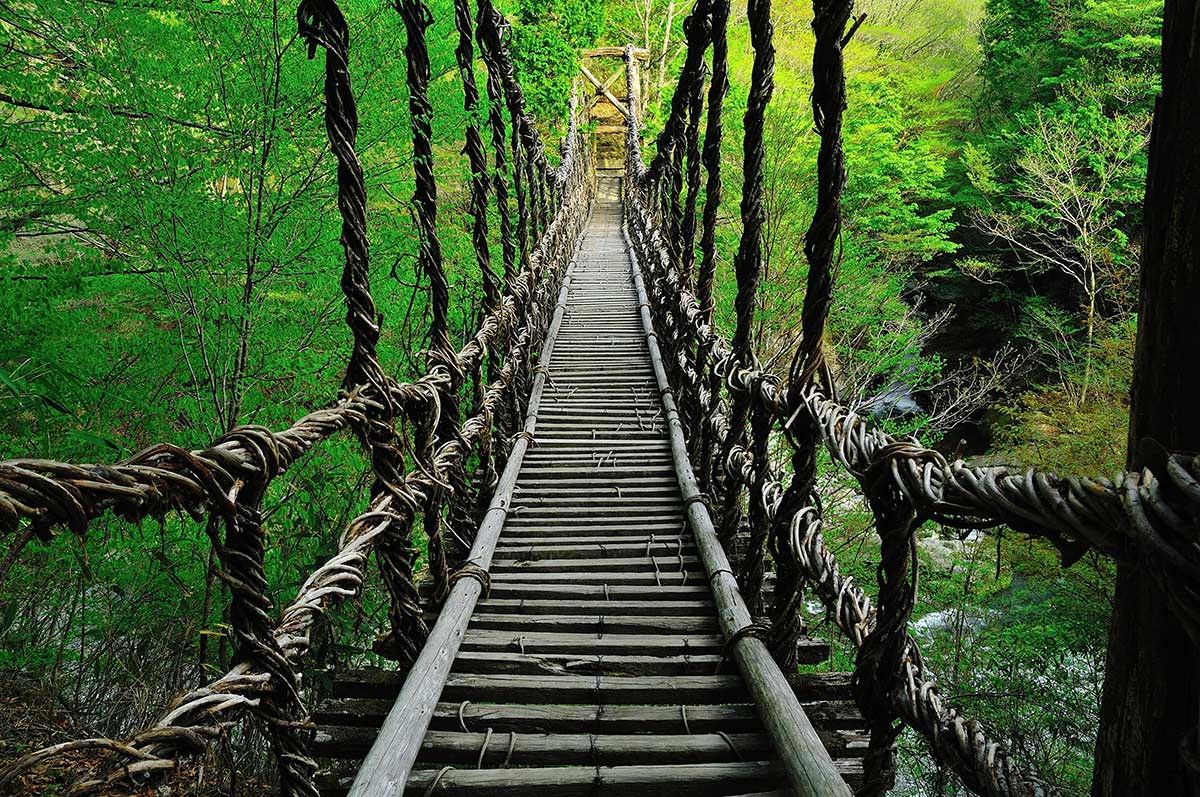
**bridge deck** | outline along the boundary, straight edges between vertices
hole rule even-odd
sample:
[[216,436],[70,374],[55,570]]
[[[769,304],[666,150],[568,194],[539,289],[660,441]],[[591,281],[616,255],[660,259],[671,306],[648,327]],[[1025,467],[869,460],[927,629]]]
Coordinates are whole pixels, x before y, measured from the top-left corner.
[[[723,638],[694,540],[684,519],[682,503],[620,223],[622,211],[612,183],[601,194],[573,273],[564,320],[554,347],[532,447],[522,465],[510,512],[494,555],[491,594],[479,602],[430,725],[407,792],[480,795],[575,794],[731,795],[782,790],[785,779],[744,684],[732,663],[722,663]],[[383,672],[344,674],[335,685],[335,697],[318,711],[317,753],[356,761],[366,753],[399,687],[399,677]],[[796,686],[822,739],[853,787],[861,774],[862,721],[847,699],[844,677],[800,677]],[[828,656],[824,641],[804,641],[802,656],[813,663]],[[325,794],[345,793],[345,779],[333,778]]]

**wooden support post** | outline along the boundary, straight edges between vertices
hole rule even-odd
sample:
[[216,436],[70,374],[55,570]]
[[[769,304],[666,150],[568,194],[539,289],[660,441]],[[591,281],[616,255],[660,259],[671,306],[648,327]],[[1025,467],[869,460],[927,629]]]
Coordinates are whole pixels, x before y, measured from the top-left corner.
[[[583,50],[580,54],[584,57],[595,58],[624,58],[627,51],[625,47],[617,46],[603,46]],[[645,48],[637,48],[635,47],[631,49],[632,55],[635,59],[646,61],[650,59],[650,51]]]
[[[1166,0],[1163,33],[1163,90],[1157,104],[1151,142],[1145,204],[1145,228],[1128,461],[1131,470],[1143,467],[1138,442],[1149,436],[1170,450],[1200,451],[1200,415],[1195,407],[1200,391],[1200,253],[1200,58],[1200,0]],[[1182,743],[1193,761],[1200,760],[1194,729],[1200,720],[1200,659],[1153,578],[1136,564],[1119,566],[1092,789],[1093,797],[1124,797],[1200,794],[1196,772],[1184,763]]]
[[645,108],[642,106],[638,51],[635,47],[629,50],[632,55],[626,55],[627,65],[626,73],[627,79],[627,95],[630,109],[635,112],[638,119],[642,118]]

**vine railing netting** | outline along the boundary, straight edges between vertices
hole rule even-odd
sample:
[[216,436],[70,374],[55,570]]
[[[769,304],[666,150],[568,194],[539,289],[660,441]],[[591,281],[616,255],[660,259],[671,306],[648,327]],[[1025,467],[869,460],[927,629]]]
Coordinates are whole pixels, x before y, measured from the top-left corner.
[[[399,382],[385,372],[377,357],[381,323],[371,294],[364,174],[356,149],[358,118],[349,69],[349,26],[335,0],[301,0],[296,19],[311,58],[323,52],[326,131],[335,160],[345,262],[341,280],[354,344],[338,401],[276,432],[259,426],[242,426],[200,450],[162,443],[114,465],[80,465],[42,460],[0,462],[0,525],[17,538],[12,553],[0,568],[0,580],[32,538],[49,539],[57,526],[85,536],[94,520],[111,513],[130,522],[180,511],[202,522],[230,593],[229,618],[237,648],[234,667],[205,686],[180,695],[156,721],[127,739],[82,739],[37,750],[0,773],[0,789],[37,763],[77,750],[110,750],[115,754],[106,770],[79,778],[72,793],[87,794],[117,783],[144,785],[148,778],[175,770],[177,755],[203,753],[247,712],[262,722],[277,765],[283,794],[316,796],[301,675],[315,619],[361,593],[370,554],[374,551],[389,600],[389,625],[374,647],[404,667],[416,657],[428,632],[414,579],[414,527],[419,518],[427,540],[434,598],[473,569],[463,558],[471,545],[457,531],[477,528],[512,439],[522,432],[536,346],[546,332],[561,280],[584,229],[594,189],[587,148],[581,142],[573,108],[559,166],[551,167],[514,72],[507,44],[508,23],[489,0],[479,0],[473,20],[468,0],[455,0],[456,57],[463,88],[470,187],[471,238],[483,290],[483,317],[465,346],[455,351],[449,337],[450,290],[439,242],[426,31],[433,19],[423,0],[395,0],[404,25],[414,173],[413,209],[420,272],[429,283],[431,327],[425,374],[414,382]],[[294,599],[275,615],[264,570],[263,496],[269,484],[314,446],[347,429],[364,445],[374,476],[368,507],[343,530],[336,553],[307,576]],[[488,195],[495,199],[503,275],[492,270]],[[475,46],[487,70],[485,109],[474,76]],[[493,155],[489,165],[480,120],[485,118]]]
[[[944,703],[908,629],[917,586],[916,531],[929,520],[958,530],[1006,526],[1054,544],[1067,567],[1089,550],[1144,567],[1159,582],[1182,626],[1195,643],[1200,636],[1200,457],[1167,452],[1151,440],[1143,441],[1151,468],[1107,478],[1065,478],[1035,469],[972,465],[925,447],[915,438],[890,435],[840,402],[823,335],[840,258],[841,198],[846,179],[841,125],[846,102],[843,49],[865,17],[853,17],[853,0],[814,0],[813,113],[819,141],[816,214],[804,240],[809,269],[801,320],[802,335],[784,381],[758,364],[751,335],[762,264],[764,113],[772,95],[774,62],[770,0],[748,0],[746,15],[755,57],[743,127],[744,176],[740,206],[742,230],[733,265],[737,285],[734,334],[727,341],[713,323],[717,212],[721,199],[721,112],[728,85],[727,41],[728,0],[699,0],[684,25],[688,40],[684,64],[650,165],[644,164],[637,121],[631,121],[627,143],[626,230],[648,286],[657,335],[686,427],[689,451],[727,550],[747,538],[738,576],[746,603],[768,615],[773,653],[786,672],[796,667],[796,640],[804,633],[803,598],[810,589],[857,651],[853,692],[872,732],[861,795],[880,795],[893,787],[895,741],[906,724],[925,737],[935,757],[977,795],[1031,797],[1048,794],[1048,785],[1018,763],[976,723]],[[816,488],[817,450],[823,443],[833,461],[857,480],[872,512],[881,550],[876,601],[842,572],[823,538],[821,502]],[[790,475],[771,465],[771,441],[782,440],[790,453]],[[773,597],[764,607],[764,573],[768,557],[777,571]],[[697,265],[695,227],[702,168],[706,175]],[[709,46],[711,67],[705,120],[703,93]],[[632,50],[626,51],[628,85],[636,82]],[[638,110],[631,90],[629,112]]]

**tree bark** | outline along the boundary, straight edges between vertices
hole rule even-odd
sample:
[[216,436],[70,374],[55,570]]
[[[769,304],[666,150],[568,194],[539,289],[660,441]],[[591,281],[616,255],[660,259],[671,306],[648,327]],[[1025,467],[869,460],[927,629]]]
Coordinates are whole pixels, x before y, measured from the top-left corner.
[[[1145,202],[1145,241],[1140,285],[1139,316],[1128,452],[1129,467],[1141,468],[1138,442],[1149,436],[1170,450],[1200,451],[1200,416],[1195,407],[1200,390],[1200,260],[1200,92],[1200,0],[1166,0],[1163,36],[1163,90],[1156,107]],[[1200,720],[1200,659],[1150,575],[1134,564],[1119,566],[1092,790],[1093,797],[1125,797],[1200,794],[1179,749],[1186,736],[1195,756],[1195,736],[1187,736]]]

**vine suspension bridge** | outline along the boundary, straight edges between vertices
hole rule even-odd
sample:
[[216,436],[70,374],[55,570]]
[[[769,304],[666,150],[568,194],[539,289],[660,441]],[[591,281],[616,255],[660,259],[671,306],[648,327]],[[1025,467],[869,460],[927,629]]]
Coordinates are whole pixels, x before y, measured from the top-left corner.
[[[25,774],[80,749],[108,751],[106,766],[78,774],[73,794],[133,791],[171,776],[183,757],[202,755],[247,717],[264,731],[284,795],[818,795],[881,795],[894,788],[896,737],[910,726],[972,793],[1029,797],[1050,793],[1037,774],[941,698],[908,629],[917,589],[916,531],[927,521],[962,530],[1006,526],[1054,544],[1066,565],[1094,550],[1143,580],[1175,638],[1200,643],[1200,457],[1175,443],[1196,438],[1134,417],[1132,469],[1111,478],[1064,478],[1032,468],[972,465],[881,429],[839,400],[823,337],[835,290],[846,162],[841,143],[846,94],[842,51],[859,23],[848,0],[814,0],[813,114],[818,135],[817,209],[804,246],[809,264],[799,343],[784,377],[760,366],[751,335],[762,264],[764,116],[774,88],[770,0],[750,0],[746,12],[755,55],[745,111],[735,330],[728,340],[713,327],[723,107],[728,89],[729,0],[698,0],[686,22],[686,58],[650,163],[642,161],[636,49],[601,48],[590,55],[622,59],[625,97],[583,70],[623,123],[583,134],[577,97],[557,167],[550,163],[509,58],[506,21],[487,0],[454,0],[470,171],[469,225],[484,292],[480,324],[461,351],[449,343],[450,290],[439,242],[426,33],[432,18],[423,0],[395,0],[404,24],[414,172],[413,216],[432,317],[425,375],[410,383],[389,376],[378,360],[381,321],[370,292],[366,197],[349,60],[350,28],[334,0],[302,0],[296,18],[311,57],[324,56],[326,133],[337,167],[345,298],[353,347],[340,396],[281,431],[246,425],[198,450],[163,442],[115,465],[16,460],[0,463],[0,524],[12,539],[0,581],[25,549],[64,530],[81,536],[108,514],[133,522],[180,512],[203,523],[227,589],[236,664],[213,682],[170,699],[156,721],[126,739],[86,738],[35,751],[0,772],[0,790],[19,790]],[[1196,237],[1200,184],[1170,174],[1200,174],[1197,154],[1170,144],[1200,132],[1200,104],[1186,88],[1198,72],[1195,2],[1164,32],[1164,90],[1152,149],[1138,370],[1167,375],[1133,401],[1165,403],[1196,375],[1170,334],[1200,295]],[[336,553],[314,570],[286,606],[273,606],[265,570],[264,495],[272,481],[323,440],[347,432],[357,437],[374,473],[369,505],[341,531]],[[372,553],[390,610],[374,650],[398,663],[394,670],[338,669],[329,688],[317,690],[305,666],[316,619],[361,594]],[[874,597],[842,573],[824,538],[816,474],[819,447],[857,480],[874,516],[880,560]],[[1106,750],[1104,794],[1168,794],[1153,782],[1197,786],[1200,756],[1194,713],[1187,728],[1159,728],[1171,770],[1145,779],[1146,750]],[[828,644],[807,634],[802,609],[811,596],[858,652],[854,673],[798,674],[798,666],[827,660]],[[1132,701],[1101,725],[1152,728],[1155,721]],[[428,545],[428,575],[416,579],[418,528]],[[791,458],[785,469],[770,453],[781,446]],[[486,71],[484,96],[477,87],[477,60]]]

